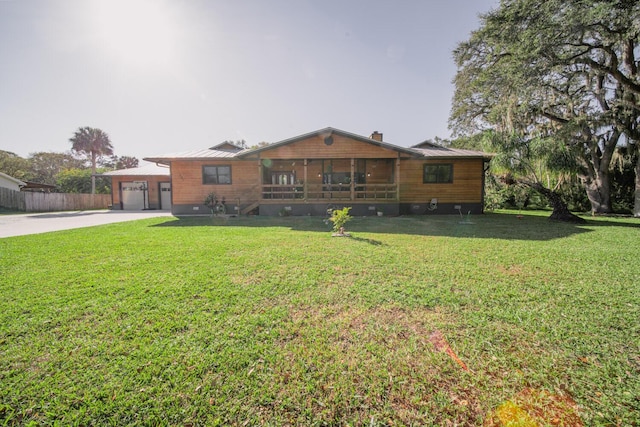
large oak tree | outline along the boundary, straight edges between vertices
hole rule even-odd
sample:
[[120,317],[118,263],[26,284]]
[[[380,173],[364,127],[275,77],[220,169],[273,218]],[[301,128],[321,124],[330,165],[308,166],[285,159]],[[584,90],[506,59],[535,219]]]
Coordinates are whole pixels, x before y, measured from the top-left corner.
[[[481,26],[467,41],[460,44],[453,54],[459,68],[455,79],[456,89],[450,123],[455,132],[462,135],[490,129],[508,136],[502,140],[509,141],[514,137],[521,141],[548,141],[552,148],[561,143],[567,150],[558,150],[564,155],[569,152],[572,162],[550,162],[561,169],[574,169],[583,182],[594,213],[611,212],[610,185],[610,168],[616,147],[625,142],[633,144],[640,140],[637,128],[640,115],[640,82],[635,61],[640,31],[640,2],[625,0],[592,0],[576,1],[554,0],[502,0],[498,8],[483,16]],[[640,194],[640,179],[635,192]]]

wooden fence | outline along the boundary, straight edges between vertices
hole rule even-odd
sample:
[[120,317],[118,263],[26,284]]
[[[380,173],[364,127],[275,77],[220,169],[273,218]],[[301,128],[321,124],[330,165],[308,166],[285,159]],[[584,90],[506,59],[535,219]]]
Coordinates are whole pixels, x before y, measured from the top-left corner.
[[106,209],[111,203],[111,194],[95,194],[97,195],[86,194],[24,192],[16,191],[4,188],[0,188],[0,207],[11,210],[27,212],[49,212],[58,211],[81,210]]

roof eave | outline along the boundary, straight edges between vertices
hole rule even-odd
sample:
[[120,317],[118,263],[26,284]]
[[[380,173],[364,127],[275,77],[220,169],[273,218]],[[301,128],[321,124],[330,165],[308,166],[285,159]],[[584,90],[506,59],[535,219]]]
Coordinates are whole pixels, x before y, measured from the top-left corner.
[[157,165],[161,164],[163,165],[170,166],[172,159],[163,158],[159,157],[146,157],[142,160],[154,163]]

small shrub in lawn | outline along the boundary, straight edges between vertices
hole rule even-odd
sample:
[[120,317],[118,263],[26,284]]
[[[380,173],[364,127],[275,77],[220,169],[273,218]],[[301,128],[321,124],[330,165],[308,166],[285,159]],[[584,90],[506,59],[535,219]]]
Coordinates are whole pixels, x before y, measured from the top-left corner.
[[333,231],[340,235],[345,235],[345,231],[344,227],[346,223],[352,219],[352,217],[349,213],[352,208],[350,207],[345,207],[341,209],[336,209],[332,211],[332,215],[329,219],[333,224]]

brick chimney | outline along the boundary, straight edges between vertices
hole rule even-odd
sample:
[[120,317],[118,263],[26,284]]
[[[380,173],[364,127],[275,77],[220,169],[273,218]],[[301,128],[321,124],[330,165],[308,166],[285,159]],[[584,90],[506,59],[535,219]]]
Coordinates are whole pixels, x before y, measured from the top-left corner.
[[377,131],[375,131],[371,134],[370,139],[380,142],[384,141],[383,140],[383,134]]

